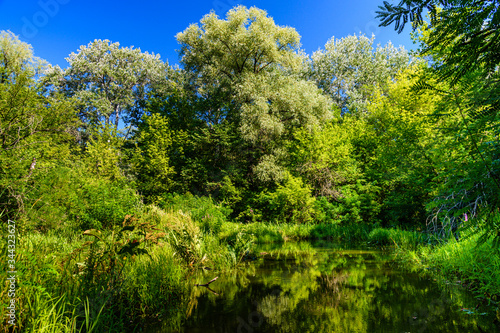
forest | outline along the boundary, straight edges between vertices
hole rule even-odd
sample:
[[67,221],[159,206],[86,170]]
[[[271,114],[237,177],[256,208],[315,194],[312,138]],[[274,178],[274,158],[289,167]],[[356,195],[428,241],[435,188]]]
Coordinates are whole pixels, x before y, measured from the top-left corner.
[[177,34],[179,65],[171,65],[156,55],[107,40],[94,40],[67,56],[68,68],[56,67],[35,56],[35,50],[10,31],[0,31],[0,215],[2,223],[2,280],[7,281],[9,271],[17,271],[15,298],[6,282],[0,290],[2,309],[15,303],[15,317],[2,317],[3,332],[130,332],[148,318],[162,317],[174,326],[182,322],[190,292],[184,281],[191,271],[208,268],[221,273],[236,270],[252,253],[252,244],[317,239],[366,242],[399,250],[402,264],[420,269],[434,267],[437,275],[458,277],[475,295],[492,306],[500,321],[500,71],[500,15],[497,1],[402,1],[397,6],[383,1],[378,12],[381,26],[411,35],[419,50],[411,52],[391,44],[375,45],[373,36],[355,35],[329,39],[321,50],[307,55],[301,48],[301,38],[295,28],[277,25],[265,10],[236,6],[222,19],[212,12]]

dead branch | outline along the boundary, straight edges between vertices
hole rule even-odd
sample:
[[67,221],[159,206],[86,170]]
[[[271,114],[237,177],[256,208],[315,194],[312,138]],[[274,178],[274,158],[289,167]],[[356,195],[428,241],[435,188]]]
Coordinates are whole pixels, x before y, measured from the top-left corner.
[[218,279],[218,277],[215,277],[215,278],[208,282],[204,284],[195,284],[195,286],[199,286],[208,287],[209,285],[210,284]]

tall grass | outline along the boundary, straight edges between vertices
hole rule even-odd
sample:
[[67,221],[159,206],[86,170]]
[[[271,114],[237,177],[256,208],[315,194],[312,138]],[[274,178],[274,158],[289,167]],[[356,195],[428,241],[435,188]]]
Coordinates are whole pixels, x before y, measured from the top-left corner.
[[431,244],[433,240],[431,235],[417,231],[408,231],[396,229],[374,228],[368,235],[368,241],[372,244],[380,246],[394,246],[397,248],[401,248],[407,251],[416,250],[419,246],[424,245]]
[[246,224],[234,223],[228,222],[223,225],[219,236],[224,239],[229,239],[239,232],[244,232],[253,235],[255,242],[260,244],[278,242],[294,241],[318,239],[328,239],[336,241],[357,242],[367,241],[371,226],[364,224],[298,224],[276,223],[266,223],[258,222]]
[[439,239],[423,233],[388,229],[376,228],[370,233],[369,239],[372,244],[383,245],[393,245],[398,259],[407,267],[431,273],[434,277],[442,280],[461,284],[475,292],[478,297],[497,307],[497,319],[500,320],[500,267],[500,255],[493,239],[484,242],[478,242],[480,234],[463,232],[462,237],[458,242],[452,235],[449,239]]
[[[159,318],[175,327],[183,320],[188,292],[186,277],[194,269],[208,268],[218,271],[228,271],[237,266],[252,243],[249,235],[239,231],[232,240],[221,240],[213,230],[203,227],[203,223],[193,220],[190,215],[181,211],[165,211],[154,206],[145,208],[134,217],[128,217],[122,226],[100,230],[87,230],[82,234],[79,227],[53,230],[42,233],[27,230],[20,236],[17,247],[16,268],[18,272],[18,283],[16,293],[16,327],[9,328],[5,315],[1,320],[3,331],[44,332],[120,332],[131,330],[145,318]],[[0,267],[3,273],[7,271],[6,242],[0,242]],[[7,284],[0,289],[2,307],[7,307]]]
[[450,280],[457,280],[466,285],[479,294],[489,296],[494,296],[500,302],[500,255],[492,240],[490,240],[482,244],[478,245],[478,235],[471,235],[473,236],[462,238],[459,242],[453,237],[447,242],[436,247],[426,246],[419,247],[415,252],[409,254],[418,259],[418,264],[439,271],[441,275]]

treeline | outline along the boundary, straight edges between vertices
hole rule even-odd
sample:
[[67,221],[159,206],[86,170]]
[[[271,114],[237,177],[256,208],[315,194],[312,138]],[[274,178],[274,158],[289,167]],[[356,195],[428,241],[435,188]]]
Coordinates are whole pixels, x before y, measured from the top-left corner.
[[[433,14],[430,25],[421,20],[414,34],[421,56],[389,44],[375,47],[373,38],[353,36],[328,41],[324,48],[308,56],[300,48],[300,36],[293,28],[276,25],[264,10],[239,6],[229,11],[225,20],[212,13],[177,35],[180,66],[171,66],[155,55],[105,40],[94,41],[68,56],[69,67],[64,70],[35,57],[30,46],[8,31],[0,34],[0,201],[3,217],[23,221],[23,227],[42,231],[55,228],[100,229],[119,224],[146,203],[166,207],[193,197],[207,197],[227,219],[240,222],[335,223],[366,223],[425,230],[447,235],[466,221],[493,236],[498,232],[499,187],[498,64],[481,57],[494,43],[478,50],[473,67],[469,58],[457,59],[455,43],[464,43],[443,34],[439,21],[451,15],[447,7]],[[398,19],[397,6],[386,9],[386,25]],[[483,18],[496,13],[496,7]],[[498,36],[494,25],[491,36]]]

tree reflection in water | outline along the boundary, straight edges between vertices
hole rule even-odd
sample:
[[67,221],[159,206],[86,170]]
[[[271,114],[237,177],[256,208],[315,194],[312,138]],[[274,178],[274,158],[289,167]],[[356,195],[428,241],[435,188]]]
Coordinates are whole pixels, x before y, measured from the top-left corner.
[[[418,274],[402,270],[393,262],[390,254],[379,251],[348,250],[338,247],[313,246],[309,243],[287,243],[283,245],[267,245],[255,251],[262,254],[257,260],[248,262],[236,271],[222,276],[210,286],[219,296],[201,287],[193,287],[186,306],[187,319],[172,326],[155,327],[151,332],[350,332],[476,332],[497,330],[490,317],[464,314],[460,309],[473,307],[477,304],[470,294],[456,286],[445,289],[429,279]],[[192,285],[204,283],[214,277],[206,272],[200,272],[188,283]]]

